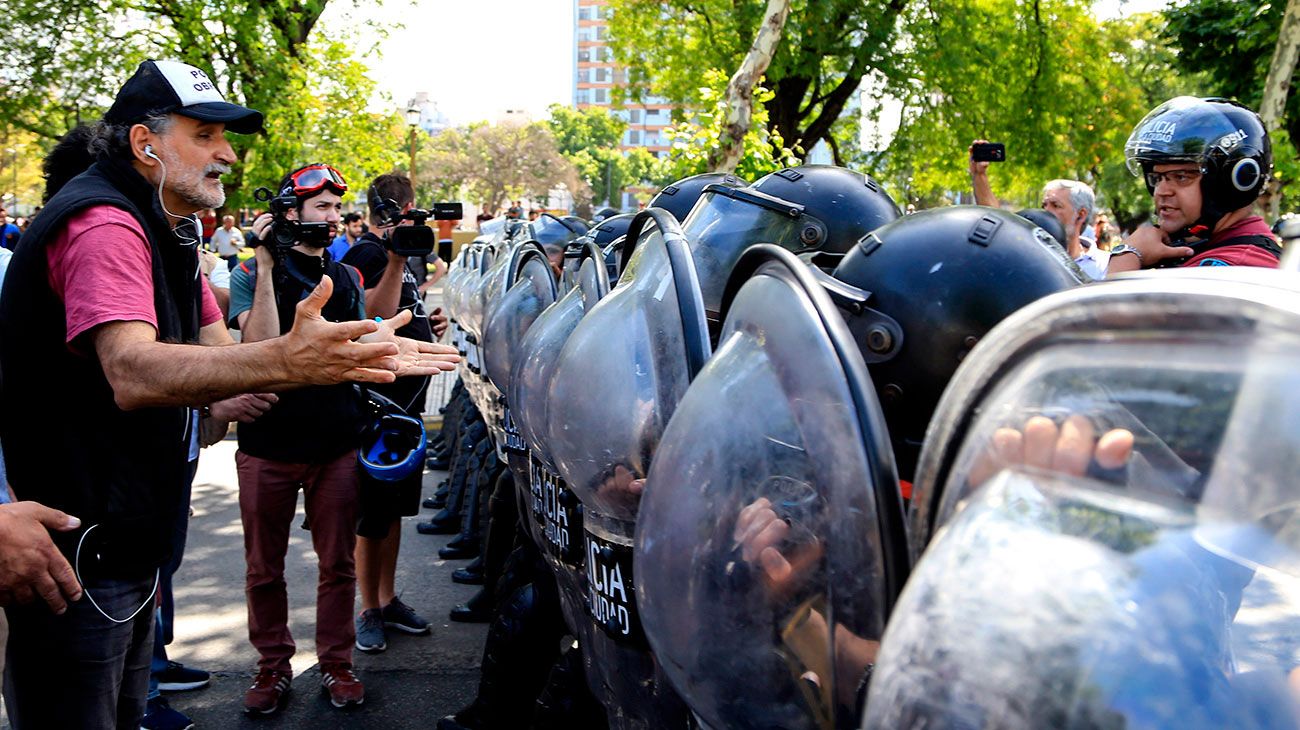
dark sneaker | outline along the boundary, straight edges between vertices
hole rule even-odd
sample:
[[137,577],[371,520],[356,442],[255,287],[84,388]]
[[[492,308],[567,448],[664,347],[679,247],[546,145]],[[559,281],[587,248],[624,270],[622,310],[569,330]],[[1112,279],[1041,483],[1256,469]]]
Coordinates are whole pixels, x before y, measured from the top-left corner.
[[208,684],[210,679],[210,674],[206,671],[186,667],[179,662],[169,661],[165,669],[154,674],[158,681],[158,689],[162,691],[175,692],[197,689]]
[[179,711],[172,709],[164,698],[159,697],[148,700],[145,713],[140,726],[142,730],[191,730],[195,726],[189,718]]
[[366,653],[377,653],[386,650],[386,638],[384,630],[385,622],[382,609],[366,609],[358,615],[355,621],[356,625],[355,632],[356,636],[355,643],[356,648]]
[[410,634],[427,634],[430,629],[429,623],[415,612],[410,606],[402,602],[398,597],[394,597],[391,602],[382,609],[382,615],[384,626],[394,628]]
[[352,672],[351,668],[343,666],[337,666],[328,668],[322,668],[322,691],[328,694],[331,704],[337,708],[342,708],[364,704],[365,693],[363,685]]
[[289,691],[291,683],[291,673],[263,668],[258,673],[252,686],[246,691],[244,700],[245,712],[251,714],[270,715],[280,710]]

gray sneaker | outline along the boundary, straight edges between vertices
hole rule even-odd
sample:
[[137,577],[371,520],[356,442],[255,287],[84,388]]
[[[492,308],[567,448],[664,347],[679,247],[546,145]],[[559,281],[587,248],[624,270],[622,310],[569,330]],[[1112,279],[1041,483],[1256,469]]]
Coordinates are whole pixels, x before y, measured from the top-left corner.
[[372,653],[383,652],[386,648],[386,639],[384,629],[384,620],[381,609],[376,608],[363,611],[356,619],[356,637],[355,644],[356,648],[364,652]]
[[391,602],[382,609],[382,615],[384,626],[394,628],[410,634],[427,634],[430,630],[429,623],[415,612],[411,607],[401,601],[398,597],[394,597]]

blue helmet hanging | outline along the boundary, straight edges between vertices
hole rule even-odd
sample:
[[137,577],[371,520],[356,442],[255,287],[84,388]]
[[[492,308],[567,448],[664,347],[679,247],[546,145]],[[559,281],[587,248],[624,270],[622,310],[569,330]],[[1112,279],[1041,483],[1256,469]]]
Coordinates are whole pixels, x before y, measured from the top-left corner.
[[362,434],[362,444],[358,451],[358,460],[362,468],[376,480],[392,482],[401,480],[422,469],[426,450],[427,438],[423,422],[419,419],[408,415],[398,406],[387,398],[372,391],[363,391],[373,416]]

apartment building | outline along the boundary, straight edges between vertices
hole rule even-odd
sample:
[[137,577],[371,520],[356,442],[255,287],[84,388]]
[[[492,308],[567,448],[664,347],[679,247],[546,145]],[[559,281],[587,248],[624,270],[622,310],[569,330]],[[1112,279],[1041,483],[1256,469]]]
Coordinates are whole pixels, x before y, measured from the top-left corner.
[[579,108],[604,107],[629,123],[622,142],[623,149],[644,147],[657,157],[666,156],[669,146],[662,133],[671,123],[671,106],[657,99],[647,99],[645,103],[614,106],[613,89],[627,81],[626,71],[614,63],[608,41],[608,3],[604,0],[575,0],[575,28],[573,104]]

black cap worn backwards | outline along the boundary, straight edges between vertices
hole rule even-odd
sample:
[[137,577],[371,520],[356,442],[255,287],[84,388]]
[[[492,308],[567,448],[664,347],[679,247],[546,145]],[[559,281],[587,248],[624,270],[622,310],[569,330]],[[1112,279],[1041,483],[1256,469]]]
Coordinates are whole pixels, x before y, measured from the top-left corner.
[[174,61],[150,61],[142,63],[133,75],[122,87],[104,118],[106,122],[118,124],[137,123],[152,115],[174,113],[202,121],[223,123],[230,131],[243,134],[254,133],[262,129],[263,113],[225,101],[206,73],[197,67]]

